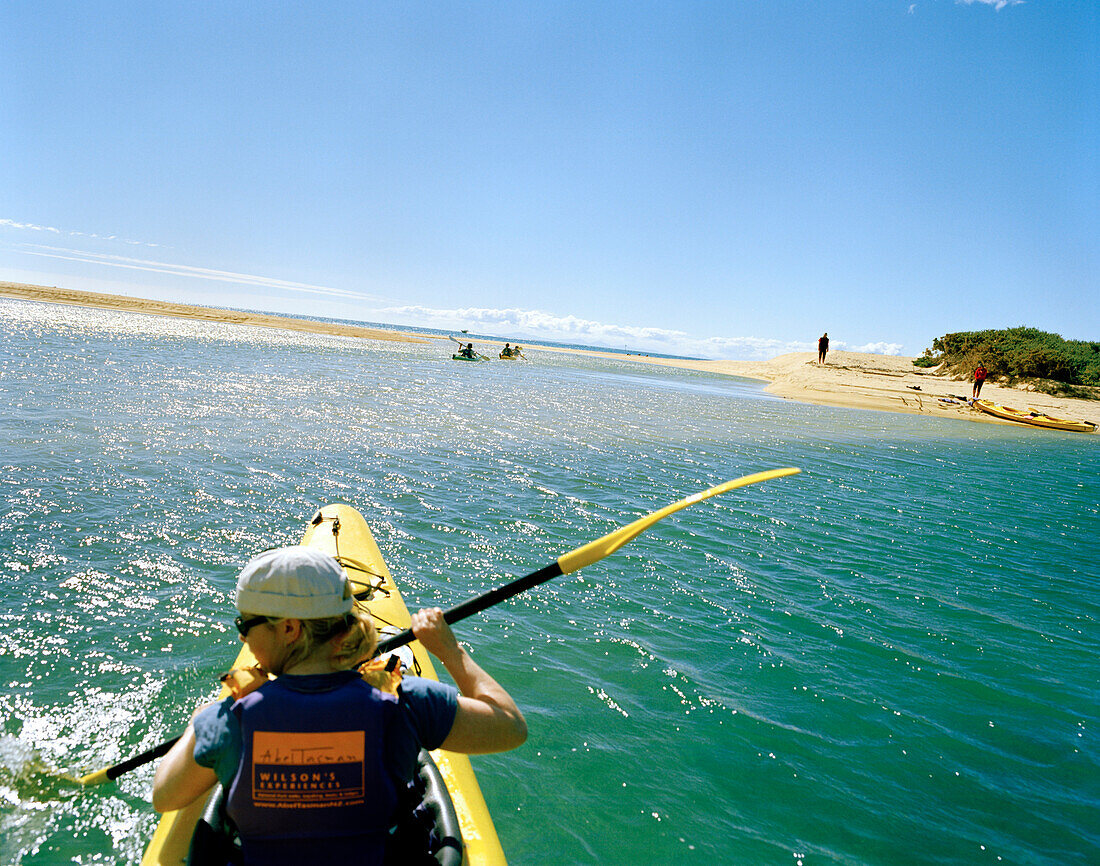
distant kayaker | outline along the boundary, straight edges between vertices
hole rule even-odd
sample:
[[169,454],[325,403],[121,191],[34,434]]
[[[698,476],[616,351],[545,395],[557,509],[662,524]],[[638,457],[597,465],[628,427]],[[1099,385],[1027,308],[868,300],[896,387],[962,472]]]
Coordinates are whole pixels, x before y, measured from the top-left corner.
[[472,342],[465,345],[467,346],[461,348],[459,354],[467,358],[475,358],[476,354],[474,350]]
[[410,626],[418,641],[442,662],[458,687],[405,675],[393,696],[367,684],[354,666],[373,654],[377,641],[372,618],[355,604],[347,578],[335,558],[309,547],[293,546],[264,552],[251,560],[240,574],[236,588],[237,629],[264,671],[277,677],[237,700],[232,697],[199,709],[182,737],[160,763],[153,784],[153,806],[159,813],[179,809],[199,799],[218,780],[225,787],[227,812],[240,832],[245,865],[332,862],[381,864],[394,826],[409,808],[406,795],[421,748],[484,754],[516,748],[526,739],[526,722],[509,694],[465,653],[437,607],[418,611]]
[[982,386],[988,375],[987,371],[983,364],[979,363],[974,372],[974,381],[972,393],[972,399],[978,400]]
[[509,343],[507,343],[502,351],[502,355],[505,357],[513,357],[513,351]]
[[826,331],[819,339],[818,344],[818,362],[824,365],[829,346],[829,338]]

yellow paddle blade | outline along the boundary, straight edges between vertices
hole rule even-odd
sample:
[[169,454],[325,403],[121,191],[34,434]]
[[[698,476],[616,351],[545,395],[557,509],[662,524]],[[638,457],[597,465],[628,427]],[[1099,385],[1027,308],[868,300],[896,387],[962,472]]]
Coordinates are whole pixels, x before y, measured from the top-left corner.
[[110,778],[107,774],[107,769],[103,769],[80,777],[76,780],[83,786],[92,786],[101,784],[110,780]]
[[751,474],[716,486],[695,494],[663,508],[564,555],[557,560],[563,574],[568,574],[606,557],[664,518],[678,511],[704,500],[731,490],[771,479],[797,474],[802,470],[790,467]]

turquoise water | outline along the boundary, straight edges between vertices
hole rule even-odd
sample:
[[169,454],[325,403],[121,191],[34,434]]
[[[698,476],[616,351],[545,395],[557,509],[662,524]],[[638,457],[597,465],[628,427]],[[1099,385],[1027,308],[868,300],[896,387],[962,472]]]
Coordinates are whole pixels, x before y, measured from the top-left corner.
[[156,821],[147,803],[151,768],[81,792],[62,776],[107,766],[176,733],[237,651],[229,596],[238,566],[264,546],[295,542],[318,504],[344,500],[363,510],[410,605],[453,605],[694,491],[761,469],[795,465],[804,473],[701,503],[661,523],[612,557],[463,623],[456,630],[525,710],[532,734],[523,749],[474,761],[506,852],[513,863],[1094,863],[1100,861],[1100,601],[1096,564],[1100,523],[1100,438],[962,421],[821,408],[769,398],[755,383],[600,358],[534,352],[532,363],[455,364],[445,345],[373,343],[0,299],[0,864],[136,863]]

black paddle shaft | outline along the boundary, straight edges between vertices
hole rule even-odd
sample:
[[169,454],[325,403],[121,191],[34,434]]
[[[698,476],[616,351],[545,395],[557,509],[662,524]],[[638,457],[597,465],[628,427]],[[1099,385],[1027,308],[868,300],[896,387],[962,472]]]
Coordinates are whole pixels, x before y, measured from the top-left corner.
[[106,778],[112,780],[130,771],[162,756],[168,752],[181,737],[175,737],[139,755],[106,769]]
[[[556,560],[555,562],[526,576],[494,589],[451,608],[444,612],[444,619],[449,625],[469,617],[564,573]],[[376,651],[376,655],[390,652],[413,641],[415,637],[409,628],[398,634],[381,641]]]

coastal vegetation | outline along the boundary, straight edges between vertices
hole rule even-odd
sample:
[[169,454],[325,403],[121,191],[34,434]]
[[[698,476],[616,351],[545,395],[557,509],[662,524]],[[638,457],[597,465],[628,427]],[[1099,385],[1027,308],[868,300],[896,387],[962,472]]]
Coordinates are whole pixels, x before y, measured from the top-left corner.
[[1093,389],[1100,385],[1100,342],[1090,341],[1066,340],[1059,335],[1027,327],[1017,327],[1008,329],[950,333],[933,340],[932,347],[912,363],[919,367],[939,367],[941,372],[952,375],[969,377],[979,362],[986,367],[991,378],[1006,380],[1009,385],[1026,382],[1043,392],[1095,398],[1099,396]]

